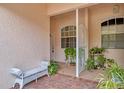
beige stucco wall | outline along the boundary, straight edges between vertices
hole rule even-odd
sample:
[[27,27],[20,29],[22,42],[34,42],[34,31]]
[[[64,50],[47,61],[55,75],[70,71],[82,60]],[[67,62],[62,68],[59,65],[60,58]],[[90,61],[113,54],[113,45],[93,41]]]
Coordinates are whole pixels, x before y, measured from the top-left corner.
[[[95,46],[99,46],[100,48],[101,44],[101,28],[100,23],[103,22],[101,21],[110,17],[113,17],[124,16],[124,4],[117,4],[120,5],[120,10],[118,14],[113,14],[113,5],[115,4],[98,4],[100,5],[93,6],[89,8],[89,38],[90,42],[89,45],[90,43],[90,48],[94,47]],[[107,57],[115,59],[121,66],[124,66],[124,60],[123,62],[124,58],[124,49],[108,49],[106,53],[106,55]]]
[[30,69],[36,66],[43,60],[49,60],[50,45],[49,44],[49,18],[47,15],[46,10],[46,6],[43,4],[0,4],[0,64],[0,74],[1,72],[0,79],[0,88],[11,88],[14,81],[14,77],[9,73],[10,68],[14,67],[18,67],[24,70],[29,69]]

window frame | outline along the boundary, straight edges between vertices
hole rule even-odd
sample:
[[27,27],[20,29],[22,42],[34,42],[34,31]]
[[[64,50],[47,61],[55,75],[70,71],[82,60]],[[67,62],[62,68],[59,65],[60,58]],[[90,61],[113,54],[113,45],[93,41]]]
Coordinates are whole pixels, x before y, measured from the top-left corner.
[[[101,27],[101,47],[104,47],[104,46],[103,42],[104,44],[103,36],[104,34],[102,32],[103,31],[102,28],[103,27],[105,26],[109,32],[109,29],[112,25],[115,26],[115,34],[110,34],[112,33],[108,34],[109,36],[109,40],[107,40],[106,44],[108,41],[108,45],[109,44],[107,47],[104,48],[107,49],[124,49],[123,45],[122,47],[120,47],[116,46],[116,42],[119,41],[117,39],[113,41],[111,39],[110,41],[110,36],[113,35],[115,35],[115,38],[117,38],[117,35],[121,35],[117,32],[120,30],[117,30],[117,26],[120,25],[124,25],[124,17],[122,16],[120,17],[116,17],[110,18],[101,22],[100,25]],[[121,24],[117,24],[117,19],[121,19],[119,18],[123,18],[123,23]],[[109,25],[109,21],[114,19],[115,20],[115,24],[113,24]],[[110,45],[109,47],[110,43],[111,42],[115,42],[115,46],[112,47]],[[107,25],[102,26],[102,24],[105,22],[107,22]],[[124,35],[124,32],[120,33],[122,34],[123,33]],[[124,40],[123,39],[123,41],[124,41]]]
[[[61,28],[61,41],[60,39],[61,43],[61,48],[76,48],[76,26],[74,25],[68,25]],[[68,39],[68,43],[67,41]],[[74,39],[71,39],[72,38]],[[64,42],[64,40],[65,40],[65,41]],[[63,44],[64,44],[64,45],[63,46]],[[67,46],[67,44],[68,44],[68,45]]]

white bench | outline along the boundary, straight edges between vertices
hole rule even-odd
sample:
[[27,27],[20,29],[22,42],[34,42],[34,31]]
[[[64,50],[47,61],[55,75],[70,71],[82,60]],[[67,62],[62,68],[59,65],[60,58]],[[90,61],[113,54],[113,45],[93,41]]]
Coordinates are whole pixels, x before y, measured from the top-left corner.
[[20,85],[20,89],[23,88],[24,85],[34,80],[36,80],[37,83],[37,79],[40,77],[45,76],[43,75],[48,75],[49,76],[48,72],[48,68],[49,62],[47,61],[42,61],[40,65],[32,69],[25,71],[23,71],[17,68],[12,68],[10,71],[10,73],[14,75],[15,77],[16,75],[16,79],[13,86],[14,88],[15,84],[19,83],[18,84]]

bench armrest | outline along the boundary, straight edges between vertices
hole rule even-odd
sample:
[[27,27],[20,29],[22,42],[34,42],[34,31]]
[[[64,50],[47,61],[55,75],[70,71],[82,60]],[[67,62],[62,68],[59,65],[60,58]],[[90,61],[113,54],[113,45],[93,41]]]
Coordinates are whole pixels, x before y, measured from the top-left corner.
[[21,69],[17,68],[13,67],[15,68],[11,68],[10,71],[11,74],[17,77],[22,78],[23,74],[23,71]]
[[49,61],[42,61],[40,64],[40,66],[47,66],[48,67],[50,63]]

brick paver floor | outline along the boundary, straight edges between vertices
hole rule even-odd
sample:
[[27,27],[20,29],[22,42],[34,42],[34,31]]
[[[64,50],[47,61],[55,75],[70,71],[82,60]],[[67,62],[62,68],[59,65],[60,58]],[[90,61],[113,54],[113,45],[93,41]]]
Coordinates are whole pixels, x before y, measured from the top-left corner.
[[60,74],[56,74],[56,75],[49,77],[46,76],[39,78],[37,83],[34,81],[24,86],[24,89],[92,89],[96,88],[97,83],[95,82],[86,80],[81,78],[82,79],[78,78],[69,76],[67,76]]

